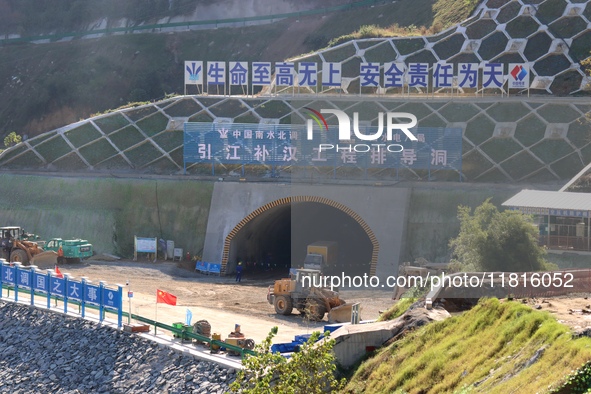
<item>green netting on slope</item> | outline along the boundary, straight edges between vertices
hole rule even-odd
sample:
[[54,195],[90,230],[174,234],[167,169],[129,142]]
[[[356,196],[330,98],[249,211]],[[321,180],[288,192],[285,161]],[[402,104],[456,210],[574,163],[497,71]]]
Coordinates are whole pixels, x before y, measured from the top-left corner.
[[543,167],[543,164],[529,153],[523,150],[522,152],[502,163],[501,166],[514,180],[519,180],[526,176]]
[[511,138],[494,138],[489,140],[480,146],[483,152],[496,162],[499,163],[517,153],[522,150],[521,146]]
[[89,122],[70,130],[64,133],[65,137],[77,148],[101,137],[103,135]]
[[152,139],[152,140],[164,150],[164,151],[169,152],[183,145],[184,139],[183,131],[169,131],[160,134]]
[[49,139],[35,147],[38,153],[49,163],[50,163],[62,156],[68,154],[71,150],[71,148],[60,135],[57,135],[53,138]]
[[526,147],[530,146],[539,141],[543,138],[545,134],[546,124],[539,117],[534,114],[531,114],[517,123],[516,129],[514,135],[515,139],[522,143]]
[[129,126],[108,136],[111,141],[118,149],[122,151],[145,140],[145,137],[133,126]]
[[548,122],[553,123],[569,123],[577,119],[581,116],[578,111],[567,105],[547,104],[537,110],[538,114]]
[[117,152],[108,141],[104,137],[90,145],[85,146],[79,150],[80,154],[83,156],[90,165],[94,165],[102,161],[107,158],[116,154]]
[[94,119],[94,123],[104,132],[102,133],[108,134],[114,131],[122,128],[129,125],[129,121],[119,113],[116,112],[100,118]]
[[146,135],[150,137],[155,135],[165,130],[168,124],[169,119],[166,116],[159,112],[158,112],[135,123]]
[[561,139],[544,139],[537,144],[530,148],[531,152],[533,153],[540,159],[547,164],[551,163],[568,155],[573,152],[573,148],[565,141]]
[[186,99],[179,100],[175,103],[165,108],[166,114],[172,117],[187,117],[199,112],[202,110],[202,107],[194,100],[190,98],[184,98]]

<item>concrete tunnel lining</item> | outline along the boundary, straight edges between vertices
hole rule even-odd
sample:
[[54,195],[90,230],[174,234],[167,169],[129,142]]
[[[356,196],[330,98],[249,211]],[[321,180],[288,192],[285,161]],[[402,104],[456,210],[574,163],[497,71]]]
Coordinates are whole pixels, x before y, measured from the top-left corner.
[[379,245],[372,231],[362,218],[348,207],[329,199],[315,196],[295,196],[280,199],[264,205],[252,212],[244,218],[230,231],[225,240],[222,261],[222,272],[233,272],[237,259],[250,262],[257,261],[259,267],[262,262],[266,262],[266,253],[270,252],[272,267],[286,271],[290,266],[295,267],[302,263],[306,253],[306,245],[320,240],[335,241],[339,244],[339,266],[335,273],[344,272],[348,275],[368,274],[375,275]]
[[233,238],[231,244],[229,255],[229,262],[244,261],[248,266],[255,262],[259,268],[267,261],[267,255],[272,256],[273,263],[279,268],[284,268],[289,267],[291,260],[289,243],[291,235],[291,208],[289,204],[285,204],[265,211],[256,216],[241,228]]

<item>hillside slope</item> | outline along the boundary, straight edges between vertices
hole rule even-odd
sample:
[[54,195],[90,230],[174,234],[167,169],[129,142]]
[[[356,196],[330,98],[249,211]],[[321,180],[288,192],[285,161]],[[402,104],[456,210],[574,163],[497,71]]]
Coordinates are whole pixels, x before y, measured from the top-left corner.
[[353,32],[362,26],[371,24],[381,27],[397,24],[401,26],[430,26],[438,15],[433,4],[445,3],[447,10],[452,3],[458,11],[449,19],[445,19],[444,24],[456,23],[464,19],[473,7],[464,5],[464,0],[403,0],[380,6],[333,13],[329,15],[289,19],[266,25],[169,34],[132,34],[45,44],[12,44],[0,46],[0,137],[12,131],[31,137],[43,132],[72,123],[95,113],[119,107],[125,103],[160,99],[167,94],[183,94],[182,61],[187,60],[255,60],[278,61],[322,48],[332,39]]
[[474,309],[441,322],[433,323],[384,348],[360,366],[346,388],[347,393],[522,393],[543,393],[559,387],[570,373],[591,359],[591,339],[587,337],[574,339],[568,328],[560,324],[546,312],[539,312],[517,302],[502,302],[496,299],[489,299],[480,302]]
[[51,34],[61,34],[79,31],[97,31],[105,28],[134,27],[150,24],[200,21],[230,18],[257,17],[274,14],[306,11],[336,5],[347,5],[351,0],[181,0],[95,0],[91,2],[84,0],[22,0],[18,1],[0,0],[0,34],[15,38],[23,38]]

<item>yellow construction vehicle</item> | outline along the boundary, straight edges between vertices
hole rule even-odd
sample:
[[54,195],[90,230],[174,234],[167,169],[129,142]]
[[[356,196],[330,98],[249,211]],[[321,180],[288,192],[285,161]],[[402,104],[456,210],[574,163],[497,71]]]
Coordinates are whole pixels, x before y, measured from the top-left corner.
[[277,314],[286,315],[291,314],[293,308],[297,309],[301,314],[305,314],[310,320],[318,321],[323,319],[325,314],[338,307],[343,306],[347,303],[339,297],[339,293],[326,288],[321,287],[322,276],[320,270],[306,269],[294,269],[292,273],[291,277],[275,281],[274,285],[269,287],[267,297],[267,301],[274,307]]
[[15,226],[7,226],[5,227],[0,227],[0,248],[2,253],[2,257],[11,262],[19,262],[25,265],[34,264],[41,268],[53,268],[57,262],[57,254],[54,252],[44,252],[38,242],[34,241],[35,236],[26,232],[19,227]]
[[338,255],[338,246],[337,242],[329,241],[320,241],[307,245],[307,253],[304,262],[303,268],[308,269],[314,269],[319,270],[325,274],[336,267]]

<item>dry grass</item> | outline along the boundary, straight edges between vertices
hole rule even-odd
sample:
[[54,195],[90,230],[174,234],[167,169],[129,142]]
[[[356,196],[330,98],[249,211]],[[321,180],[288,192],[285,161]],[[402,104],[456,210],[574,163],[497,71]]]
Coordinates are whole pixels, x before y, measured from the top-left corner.
[[391,308],[379,316],[378,321],[385,321],[392,320],[400,316],[409,309],[412,304],[418,300],[415,298],[402,298],[395,303]]
[[363,25],[355,32],[337,37],[329,41],[329,46],[334,46],[347,41],[355,39],[418,36],[425,36],[434,35],[451,26],[468,18],[477,4],[473,2],[462,0],[438,0],[433,3],[431,11],[432,19],[430,26],[416,26],[412,14],[405,17],[399,17],[400,21],[387,27],[382,27],[378,25]]
[[400,26],[396,23],[388,27],[382,27],[375,25],[365,25],[360,27],[360,29],[350,34],[344,35],[333,39],[329,42],[329,46],[334,46],[347,41],[356,39],[371,38],[403,37],[433,35],[439,33],[444,27],[440,24],[435,24],[428,28],[424,26],[418,27],[414,25],[404,26]]

